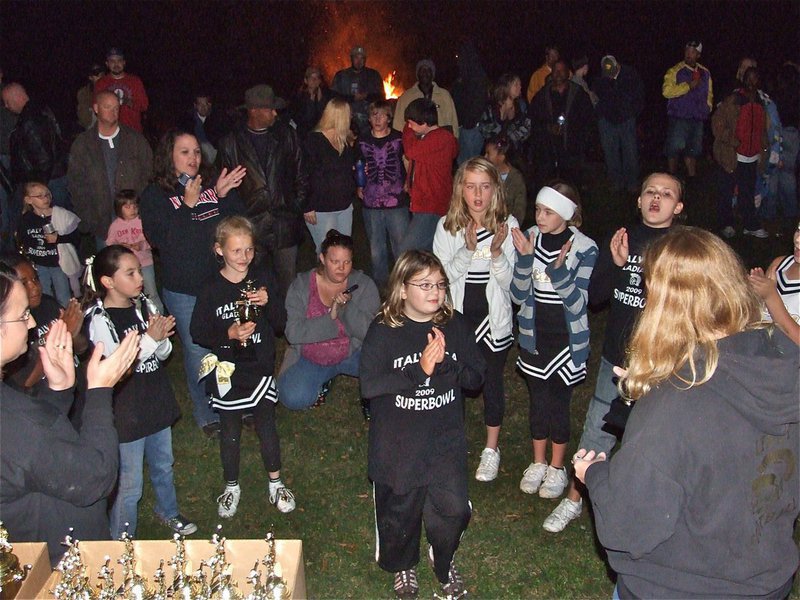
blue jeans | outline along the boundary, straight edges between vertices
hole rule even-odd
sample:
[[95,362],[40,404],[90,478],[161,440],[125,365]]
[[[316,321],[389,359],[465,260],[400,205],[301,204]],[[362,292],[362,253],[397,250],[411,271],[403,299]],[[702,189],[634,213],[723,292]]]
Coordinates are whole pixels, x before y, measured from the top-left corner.
[[209,399],[205,392],[205,385],[198,382],[198,375],[202,358],[207,354],[208,350],[194,343],[190,333],[190,326],[192,315],[197,297],[170,291],[164,287],[162,290],[163,300],[171,315],[175,317],[177,331],[183,345],[183,358],[188,390],[193,403],[193,413],[195,420],[200,427],[219,421],[219,417],[209,404]]
[[[774,197],[773,205],[776,213],[779,212],[784,218],[795,220],[798,214],[798,204],[796,170],[798,155],[798,146],[800,145],[798,129],[794,127],[785,127],[782,132],[783,140],[782,144],[783,150],[783,167],[773,173],[770,183],[770,195]],[[768,215],[771,219],[777,215]]]
[[704,122],[700,120],[669,117],[666,143],[665,148],[665,153],[668,158],[677,158],[682,152],[685,156],[697,158],[702,154],[702,146],[704,126]]
[[599,133],[609,179],[617,189],[629,189],[637,186],[639,175],[638,153],[636,131],[636,118],[631,118],[619,124],[600,118],[598,122]]
[[127,531],[132,536],[136,535],[138,505],[143,491],[143,461],[147,460],[148,468],[156,499],[155,513],[164,520],[177,516],[179,512],[173,478],[173,457],[171,427],[167,428],[135,441],[119,444],[120,452],[120,464],[118,488],[116,498],[110,512],[111,539],[118,539],[128,523]]
[[408,227],[409,213],[407,207],[391,208],[368,208],[364,207],[362,212],[367,236],[370,244],[372,276],[379,288],[387,283],[389,272],[389,257],[387,249],[387,236],[391,246],[392,254],[395,260],[399,255],[401,246]]
[[459,154],[457,160],[459,166],[470,158],[483,155],[484,139],[477,125],[470,129],[459,127]]
[[593,450],[597,453],[604,452],[608,455],[615,445],[617,440],[616,436],[604,430],[605,421],[603,419],[610,410],[611,402],[620,394],[614,382],[613,366],[606,358],[601,357],[595,390],[588,407],[583,430],[578,447],[588,450]]
[[69,279],[60,267],[49,267],[36,265],[36,270],[42,286],[43,293],[53,296],[62,307],[66,307],[72,295]]
[[291,410],[300,410],[308,408],[313,405],[323,384],[334,377],[342,374],[358,378],[359,370],[360,349],[341,362],[328,366],[317,365],[301,356],[295,363],[279,376],[277,384],[279,399],[284,406]]
[[306,222],[306,225],[311,235],[315,245],[316,253],[320,253],[321,245],[329,230],[334,229],[345,235],[352,235],[352,222],[353,208],[352,204],[347,208],[341,211],[323,212],[316,212],[317,223],[313,225]]
[[164,306],[158,292],[156,282],[154,265],[149,265],[147,266],[142,266],[141,270],[143,278],[144,291],[152,302],[155,304],[161,314],[164,315]]
[[441,218],[439,215],[427,213],[412,213],[411,219],[407,229],[404,241],[401,247],[401,253],[407,250],[419,250],[432,251],[432,244],[438,222]]

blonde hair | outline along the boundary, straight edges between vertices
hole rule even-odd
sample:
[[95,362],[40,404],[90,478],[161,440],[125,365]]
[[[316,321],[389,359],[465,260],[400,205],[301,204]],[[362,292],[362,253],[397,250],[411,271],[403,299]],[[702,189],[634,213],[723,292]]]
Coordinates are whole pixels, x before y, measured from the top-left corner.
[[23,183],[23,202],[22,213],[26,213],[34,209],[31,203],[27,201],[27,197],[33,192],[36,186],[43,187],[52,200],[52,195],[46,183],[34,180]]
[[582,207],[580,195],[576,187],[563,180],[557,179],[545,185],[546,187],[550,187],[565,196],[577,206],[571,219],[567,222],[567,226],[573,226],[577,228],[580,228],[582,224]]
[[227,217],[220,221],[215,230],[214,239],[215,245],[219,245],[221,248],[224,247],[228,239],[235,235],[249,235],[255,244],[254,226],[250,220],[241,216],[236,215]]
[[665,177],[671,179],[676,185],[678,189],[678,201],[683,203],[684,189],[683,182],[676,176],[667,172],[652,172],[644,179],[640,189],[639,195],[642,196],[649,185],[650,181],[655,177]]
[[334,145],[340,154],[344,151],[345,146],[347,145],[350,132],[351,111],[348,102],[342,98],[336,97],[330,100],[327,104],[314,131],[323,132],[327,130],[334,130]]
[[[390,327],[395,328],[403,326],[405,300],[402,296],[403,286],[416,275],[428,272],[440,272],[446,283],[449,283],[444,269],[438,258],[430,252],[418,250],[408,250],[399,257],[390,275],[387,286],[388,296],[381,307],[380,314],[382,315],[381,322]],[[452,317],[453,311],[448,290],[443,304],[431,320],[434,325],[442,326]]]
[[[674,376],[689,388],[704,384],[714,375],[719,357],[717,340],[747,329],[760,327],[760,302],[755,292],[749,284],[744,266],[731,248],[718,237],[700,228],[677,226],[652,243],[645,251],[643,261],[647,295],[646,305],[637,322],[629,342],[629,353],[626,376],[620,381],[619,388],[623,396],[631,400],[637,400],[664,381]],[[678,373],[687,364],[690,375],[686,377]],[[702,366],[702,372],[698,372],[698,360]]]
[[482,157],[472,157],[460,166],[454,178],[453,192],[443,226],[445,230],[454,235],[460,230],[464,229],[472,220],[463,194],[465,177],[467,172],[488,174],[493,188],[488,208],[482,226],[494,235],[507,218],[507,211],[504,187],[498,171],[490,161]]

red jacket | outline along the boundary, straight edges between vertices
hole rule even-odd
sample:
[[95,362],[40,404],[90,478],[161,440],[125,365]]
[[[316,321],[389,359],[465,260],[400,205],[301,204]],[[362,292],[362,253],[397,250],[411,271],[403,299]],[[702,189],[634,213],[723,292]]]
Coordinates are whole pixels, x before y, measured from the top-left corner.
[[[95,84],[95,94],[105,90],[109,90],[117,94],[121,102],[119,118],[120,122],[140,133],[142,132],[141,113],[148,109],[149,101],[143,84],[140,77],[126,73],[123,77],[116,79],[110,75],[103,76]],[[130,104],[126,103],[130,99]]]
[[458,154],[458,144],[453,134],[442,128],[433,129],[422,138],[418,138],[406,123],[403,133],[403,146],[405,156],[409,162],[407,179],[411,198],[411,213],[429,213],[444,216],[448,209],[452,193],[452,170],[453,162]]

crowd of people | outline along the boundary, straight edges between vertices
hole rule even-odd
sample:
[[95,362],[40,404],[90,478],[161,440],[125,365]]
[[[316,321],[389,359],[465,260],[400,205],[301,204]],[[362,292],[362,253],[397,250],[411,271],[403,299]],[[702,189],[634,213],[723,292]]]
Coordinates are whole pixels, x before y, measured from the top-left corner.
[[[617,574],[617,597],[786,596],[799,563],[792,532],[800,508],[798,372],[800,362],[800,229],[796,183],[800,73],[792,63],[780,67],[771,97],[762,90],[755,61],[743,59],[735,87],[715,106],[711,73],[698,62],[704,46],[693,40],[663,78],[668,124],[665,154],[668,170],[640,177],[636,124],[645,100],[637,70],[606,55],[592,84],[585,55],[566,63],[553,45],[527,85],[511,72],[491,84],[472,45],[459,51],[459,77],[449,91],[436,83],[436,65],[427,57],[416,64],[416,82],[394,103],[384,98],[381,80],[359,45],[328,88],[318,67],[309,66],[298,94],[288,103],[267,83],[247,88],[239,121],[227,123],[205,91],[196,93],[191,111],[152,148],[141,132],[148,99],[142,80],[127,72],[123,51],[112,47],[78,93],[78,118],[85,127],[65,153],[60,128],[51,111],[15,81],[2,87],[9,144],[3,151],[0,315],[2,446],[0,514],[13,540],[46,540],[53,563],[68,526],[83,540],[135,535],[146,459],[160,519],[174,532],[190,536],[198,527],[180,511],[173,481],[172,428],[181,412],[165,367],[177,332],[194,419],[202,434],[219,440],[223,476],[216,514],[233,519],[239,507],[242,426],[250,424],[257,434],[266,477],[265,499],[285,514],[299,503],[283,479],[277,417],[322,404],[337,376],[359,377],[362,409],[369,426],[368,474],[374,486],[377,563],[392,575],[397,597],[417,598],[421,530],[425,524],[431,565],[446,597],[460,598],[467,588],[453,558],[470,519],[464,398],[482,396],[486,439],[473,477],[483,485],[499,477],[507,358],[517,344],[516,369],[528,385],[531,464],[520,475],[520,491],[560,501],[541,526],[550,533],[562,532],[591,500],[597,533]],[[686,206],[678,159],[692,180],[709,118],[719,167],[717,233],[733,238],[740,215],[743,234],[757,239],[793,230],[793,252],[749,273],[721,236],[677,223]],[[612,189],[636,200],[639,222],[622,225],[599,244],[583,233],[586,147],[591,127],[597,127]],[[589,306],[609,306],[600,364],[578,447],[570,458],[570,403],[574,388],[586,379],[590,347]],[[358,200],[370,251],[368,273],[354,268],[353,207]],[[316,268],[297,274],[298,250],[308,231],[317,261]],[[279,336],[288,347],[276,369]]]

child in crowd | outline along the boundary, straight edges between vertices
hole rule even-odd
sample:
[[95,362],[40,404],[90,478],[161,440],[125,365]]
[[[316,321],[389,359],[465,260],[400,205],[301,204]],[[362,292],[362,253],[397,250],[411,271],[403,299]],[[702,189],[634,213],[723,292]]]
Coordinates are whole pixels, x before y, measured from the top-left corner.
[[749,280],[764,303],[764,318],[771,321],[796,343],[800,346],[800,222],[793,235],[793,254],[775,258],[770,265],[765,274],[762,268],[751,269]]
[[38,383],[42,381],[44,373],[38,348],[43,345],[46,336],[52,324],[60,318],[64,321],[72,337],[73,349],[76,361],[84,356],[89,344],[82,331],[83,317],[79,302],[73,298],[63,309],[54,298],[43,293],[42,286],[35,268],[28,258],[18,254],[0,257],[0,263],[4,264],[15,271],[26,292],[31,313],[36,322],[36,326],[28,331],[28,352],[4,367],[3,378],[8,385],[32,395],[37,393]]
[[23,193],[24,207],[18,230],[18,242],[23,252],[36,267],[44,292],[55,297],[62,306],[66,306],[72,296],[80,296],[80,273],[82,267],[75,248],[79,241],[78,225],[80,220],[75,214],[61,207],[51,206],[52,195],[46,185],[35,181],[24,184]]
[[434,253],[442,263],[449,282],[453,308],[465,316],[474,333],[487,367],[483,390],[486,442],[475,477],[480,481],[492,481],[497,477],[500,460],[498,440],[505,407],[503,373],[508,352],[513,343],[512,328],[513,313],[510,296],[510,287],[516,255],[509,229],[520,227],[517,218],[507,215],[500,175],[489,161],[481,157],[475,157],[462,164],[455,176],[453,195],[447,215],[438,222],[433,244]]
[[363,161],[366,177],[364,186],[358,188],[357,192],[363,203],[363,217],[370,246],[373,279],[380,289],[386,284],[390,268],[390,263],[387,248],[387,237],[395,260],[398,256],[408,225],[408,198],[403,189],[406,175],[403,160],[402,134],[391,128],[392,106],[388,101],[379,100],[369,105],[370,133],[360,138],[357,143],[358,158]]
[[[538,493],[541,498],[558,498],[568,483],[564,460],[570,433],[570,417],[569,408],[573,387],[585,378],[589,346],[589,329],[587,313],[588,284],[598,251],[595,242],[577,230],[582,221],[580,199],[574,187],[560,180],[540,189],[536,199],[536,225],[525,234],[519,229],[512,229],[512,238],[518,253],[511,289],[512,300],[521,306],[518,316],[520,349],[517,365],[525,377],[528,386],[530,401],[529,423],[533,449],[533,461],[524,472],[519,489],[528,494]],[[552,444],[551,462],[547,465],[546,454],[548,438]]]
[[211,406],[220,413],[220,454],[226,486],[217,500],[219,517],[228,518],[235,516],[241,495],[239,479],[242,418],[247,413],[252,414],[264,466],[269,475],[268,500],[284,514],[295,510],[295,497],[281,480],[281,460],[275,413],[277,398],[276,382],[273,374],[275,359],[275,331],[283,331],[287,313],[270,270],[251,267],[255,250],[253,224],[244,217],[234,216],[223,219],[216,228],[214,250],[222,265],[221,270],[205,282],[192,315],[191,334],[196,343],[213,351],[203,358],[199,378],[206,378],[206,389],[211,397]]
[[[641,222],[633,227],[618,229],[600,251],[589,285],[589,304],[595,307],[610,302],[605,337],[595,390],[589,404],[581,437],[578,447],[609,455],[616,442],[616,436],[606,428],[604,417],[608,414],[613,400],[619,396],[613,368],[625,364],[628,341],[636,320],[645,306],[645,285],[642,266],[642,256],[647,245],[667,232],[683,209],[683,185],[674,175],[656,172],[648,176],[643,182],[637,203],[641,216]],[[566,496],[543,522],[543,529],[553,533],[560,532],[573,520],[580,516],[582,509],[582,497],[573,479]]]
[[410,209],[412,217],[406,233],[403,250],[416,249],[430,251],[438,220],[447,213],[452,191],[452,172],[453,162],[458,154],[458,142],[452,133],[438,126],[437,105],[427,98],[420,98],[411,102],[406,109],[404,116],[406,123],[403,133],[403,146],[408,174],[407,179],[407,188],[410,194]]
[[390,276],[387,299],[365,338],[361,355],[360,380],[362,396],[371,400],[372,414],[369,436],[369,477],[373,481],[377,539],[377,562],[382,569],[395,573],[394,590],[399,598],[417,598],[419,591],[416,569],[419,558],[421,527],[424,520],[429,545],[429,557],[445,598],[459,598],[467,593],[453,558],[471,515],[468,493],[467,455],[462,388],[477,389],[483,384],[484,362],[475,342],[472,328],[447,300],[448,281],[442,264],[432,253],[410,250],[400,256]]
[[158,294],[151,246],[144,236],[141,219],[139,215],[139,200],[134,190],[125,189],[118,192],[115,199],[115,210],[116,218],[109,227],[106,243],[109,245],[120,244],[132,250],[139,260],[144,281],[144,291],[157,308],[160,314],[164,314],[164,306]]
[[527,192],[523,174],[508,161],[513,150],[507,138],[502,136],[487,140],[485,148],[485,156],[497,169],[503,184],[507,213],[513,215],[521,227],[525,219],[527,207]]
[[143,280],[138,259],[132,250],[120,245],[110,245],[101,250],[93,260],[86,280],[96,297],[96,304],[86,310],[89,340],[94,344],[103,341],[105,357],[110,355],[129,332],[134,331],[140,333],[140,349],[132,375],[120,382],[114,389],[114,419],[119,438],[120,468],[117,493],[110,512],[111,536],[117,540],[124,531],[135,537],[137,523],[138,503],[142,496],[143,478],[143,462],[146,458],[156,500],[155,510],[160,519],[175,532],[187,536],[197,531],[197,526],[179,513],[173,477],[172,425],[181,415],[164,363],[173,348],[169,338],[174,333],[175,317],[160,315],[154,305],[142,294]]

